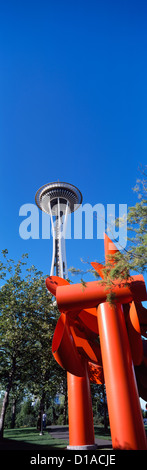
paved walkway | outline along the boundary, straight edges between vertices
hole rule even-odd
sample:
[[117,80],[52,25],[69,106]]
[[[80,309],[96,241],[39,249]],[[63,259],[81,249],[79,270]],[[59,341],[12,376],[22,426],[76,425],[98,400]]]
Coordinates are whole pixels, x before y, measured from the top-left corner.
[[[52,438],[66,440],[68,441],[69,439],[69,433],[68,426],[53,426],[53,425],[48,427],[49,434],[50,434]],[[103,448],[107,449],[112,448],[112,443],[111,439],[95,438],[95,442],[99,448]]]

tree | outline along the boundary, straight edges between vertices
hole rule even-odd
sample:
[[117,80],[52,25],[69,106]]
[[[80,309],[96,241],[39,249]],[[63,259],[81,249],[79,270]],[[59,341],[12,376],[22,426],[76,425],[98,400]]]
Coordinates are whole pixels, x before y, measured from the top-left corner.
[[[109,302],[113,301],[113,281],[114,279],[118,279],[122,280],[126,279],[126,284],[131,271],[135,271],[143,273],[147,270],[147,167],[141,171],[142,178],[137,180],[134,190],[138,196],[138,200],[134,206],[129,208],[127,218],[127,225],[128,233],[127,244],[127,248],[123,249],[120,245],[120,250],[115,254],[109,256],[107,262],[104,266],[103,272],[104,278],[102,282],[107,288],[112,290],[112,292],[106,297]],[[96,278],[100,277],[91,267],[85,271],[73,268],[70,269],[73,274],[85,274],[89,272],[93,273]],[[118,219],[115,224],[118,225],[124,221]],[[82,284],[84,279],[81,279]],[[112,231],[113,233],[113,226]],[[115,239],[114,242],[115,245]]]
[[[128,243],[127,248],[124,249],[112,256],[110,256],[104,270],[104,282],[106,283],[106,287],[113,286],[113,280],[118,278],[119,279],[126,279],[126,283],[130,275],[131,271],[135,271],[143,273],[147,270],[147,177],[146,170],[142,170],[142,179],[138,179],[135,186],[134,190],[138,196],[138,200],[134,207],[129,207],[127,219],[128,238],[127,241]],[[120,220],[117,220],[118,225]],[[111,263],[113,258],[113,264]]]
[[94,424],[96,424],[103,423],[105,432],[109,431],[108,430],[108,424],[109,422],[107,405],[106,392],[105,386],[104,384],[100,385],[95,384],[91,384],[91,391],[93,408],[94,420]]
[[[7,258],[8,252],[4,249],[3,254],[4,259],[0,264],[0,275],[2,279],[6,278],[5,284],[1,286],[0,295],[0,381],[2,388],[5,392],[1,411],[0,426],[0,436],[3,436],[4,423],[6,411],[8,404],[10,392],[13,387],[13,392],[18,392],[14,396],[14,402],[19,390],[25,389],[26,386],[33,392],[38,394],[40,398],[42,407],[43,407],[46,391],[49,386],[49,379],[51,375],[53,359],[51,351],[51,342],[58,314],[58,310],[53,304],[51,294],[48,293],[45,286],[45,279],[41,272],[37,270],[34,266],[27,268],[25,259],[26,255],[23,255],[21,260],[16,264]],[[54,363],[54,374],[56,368]]]

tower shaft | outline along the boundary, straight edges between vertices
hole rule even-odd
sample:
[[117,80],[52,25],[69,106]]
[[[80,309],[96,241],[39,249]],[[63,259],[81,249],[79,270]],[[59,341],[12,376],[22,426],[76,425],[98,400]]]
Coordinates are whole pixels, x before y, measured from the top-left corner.
[[55,270],[56,275],[60,277],[67,278],[68,276],[65,245],[65,238],[67,219],[68,214],[69,210],[69,204],[67,200],[66,205],[65,212],[64,216],[62,210],[62,205],[60,201],[60,198],[57,199],[56,212],[55,210],[55,205],[54,207],[54,211],[56,214],[53,218],[52,208],[51,210],[51,206],[49,203],[49,208],[51,219],[52,230],[53,240],[53,250],[51,267],[50,274],[52,276]]

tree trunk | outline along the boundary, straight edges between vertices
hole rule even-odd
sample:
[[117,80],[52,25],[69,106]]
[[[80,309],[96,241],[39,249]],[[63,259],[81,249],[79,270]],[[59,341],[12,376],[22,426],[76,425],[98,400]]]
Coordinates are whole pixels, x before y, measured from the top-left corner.
[[2,439],[3,438],[4,424],[5,417],[7,408],[8,407],[9,395],[11,389],[12,383],[13,382],[9,383],[7,389],[5,393],[3,402],[2,407],[0,419],[0,439]]
[[15,398],[13,398],[12,410],[12,414],[11,427],[13,430],[15,428],[15,424],[16,412],[16,407],[17,399]]
[[8,383],[7,388],[5,393],[3,402],[2,407],[0,419],[0,439],[2,439],[3,438],[4,424],[6,412],[8,406],[9,400],[9,396],[12,386],[12,384],[15,372],[16,366],[16,359],[17,358],[13,357],[12,370],[11,374],[10,374]]
[[40,402],[40,415],[41,419],[40,430],[40,434],[43,434],[43,415],[44,411],[45,399],[46,392],[43,390],[42,396]]

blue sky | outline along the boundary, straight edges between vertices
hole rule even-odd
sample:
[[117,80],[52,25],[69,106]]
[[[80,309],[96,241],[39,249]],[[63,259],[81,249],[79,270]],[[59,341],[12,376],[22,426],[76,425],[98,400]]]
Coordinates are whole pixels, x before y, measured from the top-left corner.
[[[22,253],[28,252],[30,261],[45,273],[49,273],[52,253],[52,240],[22,240],[19,235],[19,227],[21,220],[19,210],[22,204],[33,203],[37,189],[46,183],[58,180],[74,184],[82,191],[84,203],[116,204],[116,211],[119,204],[135,205],[136,197],[132,190],[139,175],[138,168],[140,164],[145,165],[147,161],[147,62],[146,58],[147,44],[147,5],[145,1],[71,0],[6,1],[2,0],[0,4],[0,108],[1,198],[1,249],[7,248],[11,258],[18,259]],[[101,261],[104,257],[102,240],[68,240],[66,244],[68,266],[82,267],[80,258]]]

